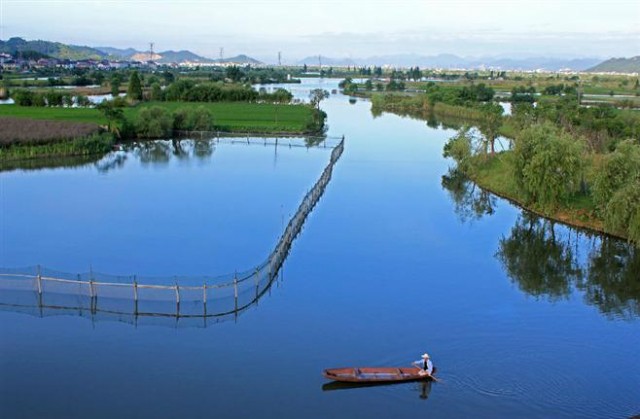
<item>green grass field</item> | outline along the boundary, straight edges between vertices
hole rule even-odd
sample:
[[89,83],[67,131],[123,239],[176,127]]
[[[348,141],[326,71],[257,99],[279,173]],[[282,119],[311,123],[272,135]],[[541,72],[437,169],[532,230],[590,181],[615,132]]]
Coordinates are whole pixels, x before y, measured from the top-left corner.
[[[300,133],[305,132],[309,123],[313,117],[313,109],[303,105],[288,105],[253,103],[226,102],[206,103],[180,102],[149,102],[133,107],[125,108],[125,115],[130,121],[135,121],[141,108],[152,106],[159,106],[165,108],[171,112],[179,108],[194,108],[203,106],[210,110],[213,116],[215,129],[224,131],[237,132],[277,132]],[[98,123],[102,125],[106,124],[106,120],[98,110],[89,108],[60,108],[38,107],[24,107],[12,105],[0,105],[0,116],[5,116],[49,120],[57,120]]]

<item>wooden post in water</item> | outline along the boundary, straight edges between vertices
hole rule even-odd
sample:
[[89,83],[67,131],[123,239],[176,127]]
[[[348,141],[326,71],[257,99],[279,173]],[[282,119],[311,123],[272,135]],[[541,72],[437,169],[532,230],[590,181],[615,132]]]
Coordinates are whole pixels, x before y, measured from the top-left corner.
[[[203,300],[204,314],[205,319],[207,315],[207,290],[206,281],[207,280],[203,281]],[[206,322],[205,325],[206,327]]]
[[259,271],[256,267],[254,279],[256,287],[256,295],[255,300],[257,305],[259,294]]
[[37,277],[38,298],[38,304],[40,315],[40,317],[43,317],[43,304],[42,289],[42,285],[41,280],[42,282],[41,268],[39,264],[37,267],[37,274],[36,279]]
[[237,313],[238,307],[238,284],[237,271],[234,276],[234,302],[235,310]]
[[90,278],[89,284],[90,302],[90,311],[92,314],[92,319],[93,321],[93,316],[95,313],[97,304],[96,303],[96,293],[94,287],[94,283],[93,278]]
[[180,313],[180,297],[179,286],[176,279],[175,291],[176,293],[176,297],[177,309],[176,316],[179,317]]
[[40,265],[37,265],[37,273],[36,277],[37,281],[37,288],[39,296],[41,297],[42,293],[41,274],[41,270]]
[[134,277],[133,281],[134,301],[134,315],[137,316],[138,312],[138,299],[137,280],[135,274]]

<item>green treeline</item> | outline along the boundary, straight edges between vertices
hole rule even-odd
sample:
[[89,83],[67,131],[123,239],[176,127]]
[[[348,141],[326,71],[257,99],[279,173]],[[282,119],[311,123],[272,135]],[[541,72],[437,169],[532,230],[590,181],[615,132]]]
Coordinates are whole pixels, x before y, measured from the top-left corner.
[[156,91],[152,100],[171,101],[204,102],[225,102],[240,101],[251,102],[290,103],[293,97],[291,93],[284,89],[278,89],[273,93],[268,93],[264,91],[257,91],[250,86],[234,84],[225,84],[217,82],[199,82],[189,79],[182,79],[171,84],[163,91]]
[[604,154],[590,152],[585,138],[575,136],[549,122],[535,123],[521,131],[513,140],[511,150],[492,155],[487,154],[483,135],[466,128],[462,129],[446,143],[443,156],[452,158],[457,164],[457,169],[480,184],[533,210],[571,224],[592,228],[623,236],[640,244],[640,145],[636,139],[620,141],[613,152]]
[[[418,114],[433,112],[438,104],[445,105],[440,108],[451,114],[457,113],[469,115],[469,110],[477,111],[470,114],[477,118],[481,118],[484,111],[495,112],[495,104],[491,102],[495,94],[494,90],[482,83],[468,86],[446,86],[430,82],[426,86],[425,93],[412,95],[404,94],[384,94],[374,93],[371,98],[373,111],[403,111]],[[454,111],[455,107],[461,108]]]

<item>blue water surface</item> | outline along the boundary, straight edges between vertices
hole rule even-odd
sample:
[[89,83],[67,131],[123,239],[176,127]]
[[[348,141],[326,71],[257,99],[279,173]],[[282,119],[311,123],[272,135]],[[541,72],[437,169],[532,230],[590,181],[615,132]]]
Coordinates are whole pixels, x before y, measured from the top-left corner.
[[[451,163],[442,157],[442,146],[455,131],[428,127],[424,121],[386,114],[374,118],[368,101],[352,103],[338,93],[321,104],[328,114],[329,136],[345,137],[345,151],[322,198],[295,242],[278,280],[259,302],[236,318],[202,327],[184,327],[174,319],[153,327],[93,319],[88,315],[36,316],[0,310],[0,416],[9,418],[214,417],[334,418],[375,417],[627,417],[640,413],[640,391],[639,254],[625,243],[590,235],[541,220],[464,182],[466,201],[442,185]],[[110,170],[98,170],[96,164],[31,171],[18,170],[1,173],[0,266],[42,265],[69,272],[98,271],[121,274],[170,275],[222,274],[252,267],[266,259],[286,223],[328,162],[330,150],[221,143],[199,157],[187,146],[188,156],[176,155],[167,140],[153,158],[137,152],[123,152],[124,163]],[[419,383],[333,390],[321,374],[323,368],[349,366],[406,366],[427,350],[432,356],[442,382],[426,386]],[[339,81],[312,79],[291,87],[301,99],[313,88],[335,89]]]

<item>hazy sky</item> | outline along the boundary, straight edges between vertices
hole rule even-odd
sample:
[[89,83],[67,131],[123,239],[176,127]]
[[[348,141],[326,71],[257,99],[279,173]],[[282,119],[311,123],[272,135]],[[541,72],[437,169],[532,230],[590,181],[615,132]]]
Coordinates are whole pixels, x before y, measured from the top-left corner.
[[0,0],[0,40],[15,36],[93,46],[133,47],[142,50],[148,49],[148,41],[155,41],[155,51],[185,49],[216,58],[222,46],[227,57],[241,53],[272,61],[276,59],[278,51],[282,51],[284,63],[319,54],[332,57],[360,57],[398,53],[432,54],[449,53],[465,56],[498,55],[521,56],[554,56],[561,55],[603,57],[640,55],[640,0],[501,0],[483,1],[461,0],[367,0],[239,0],[233,1],[201,0],[174,1],[156,0],[113,0],[107,1],[75,0]]

